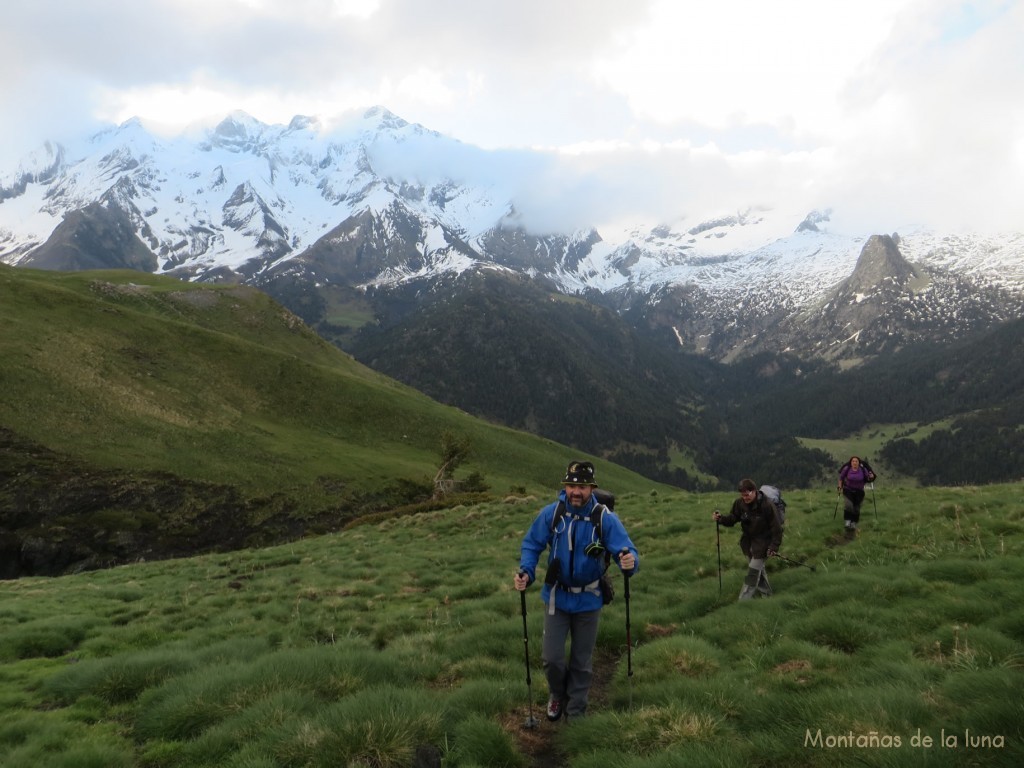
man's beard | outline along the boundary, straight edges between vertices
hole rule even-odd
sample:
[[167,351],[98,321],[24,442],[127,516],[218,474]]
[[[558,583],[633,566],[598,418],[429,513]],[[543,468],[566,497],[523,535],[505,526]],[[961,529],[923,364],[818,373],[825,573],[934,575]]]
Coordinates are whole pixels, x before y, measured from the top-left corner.
[[580,507],[585,503],[584,494],[581,492],[572,492],[567,497],[570,504],[575,507]]

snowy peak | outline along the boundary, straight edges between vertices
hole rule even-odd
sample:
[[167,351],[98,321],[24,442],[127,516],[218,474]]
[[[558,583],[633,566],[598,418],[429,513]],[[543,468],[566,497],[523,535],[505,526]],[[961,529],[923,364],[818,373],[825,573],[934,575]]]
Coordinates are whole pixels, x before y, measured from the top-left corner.
[[319,130],[320,125],[319,120],[315,117],[309,116],[297,115],[292,118],[288,125],[287,132],[305,131],[303,130],[315,131]]
[[253,151],[258,149],[258,143],[262,133],[262,125],[243,112],[234,112],[218,124],[211,132],[209,141],[211,145],[227,149],[231,151]]
[[823,231],[823,225],[830,221],[831,215],[831,210],[820,211],[816,210],[808,214],[798,226],[796,232],[819,232]]
[[10,174],[0,173],[0,202],[8,198],[16,197],[24,193],[28,185],[34,183],[45,184],[51,181],[57,174],[64,163],[65,152],[63,147],[59,144],[47,141],[38,149],[31,153],[22,160],[17,170]]
[[377,125],[379,129],[392,131],[404,129],[410,124],[384,107],[378,105],[370,108],[364,113],[363,117],[368,123]]
[[780,326],[779,335],[793,348],[803,353],[851,363],[923,342],[943,343],[981,333],[1019,315],[1024,309],[1024,290],[1008,291],[974,275],[952,272],[937,264],[919,266],[908,261],[901,252],[899,236],[878,235],[870,237],[862,250],[853,273],[834,290],[823,305],[786,319]]
[[262,252],[271,258],[277,258],[290,250],[285,229],[276,219],[271,208],[247,181],[236,188],[223,207],[223,225],[245,236],[255,239]]

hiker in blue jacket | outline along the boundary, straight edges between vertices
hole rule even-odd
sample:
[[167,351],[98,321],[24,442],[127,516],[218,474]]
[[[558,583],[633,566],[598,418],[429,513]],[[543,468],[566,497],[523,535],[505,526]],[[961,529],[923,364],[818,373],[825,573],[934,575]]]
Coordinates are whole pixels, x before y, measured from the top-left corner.
[[843,494],[844,514],[844,523],[847,537],[855,536],[859,523],[861,506],[865,497],[865,486],[873,482],[876,476],[869,465],[856,456],[851,456],[849,460],[843,465],[839,472],[838,489]]
[[[557,721],[565,711],[567,718],[582,717],[586,712],[593,671],[593,653],[596,643],[600,612],[603,605],[601,579],[607,566],[605,554],[611,555],[626,576],[636,573],[639,567],[638,553],[619,517],[598,502],[593,490],[596,486],[593,463],[574,461],[568,465],[558,500],[542,508],[524,537],[521,548],[520,569],[514,578],[514,588],[523,592],[535,579],[540,554],[549,547],[548,564],[541,594],[545,607],[542,659],[549,690],[547,720]],[[571,641],[567,658],[566,639]]]

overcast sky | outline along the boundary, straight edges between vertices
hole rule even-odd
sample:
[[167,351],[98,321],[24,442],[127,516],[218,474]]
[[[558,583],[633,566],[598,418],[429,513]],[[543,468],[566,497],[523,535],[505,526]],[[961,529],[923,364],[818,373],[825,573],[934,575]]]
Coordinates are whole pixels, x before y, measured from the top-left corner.
[[333,116],[379,104],[412,122],[486,149],[537,148],[545,152],[536,177],[551,210],[571,202],[585,206],[592,221],[622,211],[656,222],[767,205],[782,208],[833,207],[837,227],[885,232],[918,223],[951,229],[1024,229],[1024,0],[545,0],[8,0],[0,14],[0,174],[46,138],[61,140],[136,116],[169,131],[240,108],[266,123],[285,123],[297,114],[318,116],[328,124]]

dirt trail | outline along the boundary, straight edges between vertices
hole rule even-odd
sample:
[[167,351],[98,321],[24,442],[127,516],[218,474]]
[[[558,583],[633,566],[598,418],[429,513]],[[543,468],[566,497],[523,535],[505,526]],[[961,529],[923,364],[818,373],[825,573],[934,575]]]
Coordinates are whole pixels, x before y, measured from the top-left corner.
[[845,532],[836,533],[828,536],[825,541],[826,546],[831,548],[844,546],[856,541],[856,535],[850,537],[849,533],[844,531]]
[[[529,760],[529,768],[562,768],[567,762],[559,747],[559,735],[562,729],[570,726],[565,719],[552,723],[546,719],[545,704],[533,705],[533,716],[538,724],[532,728],[524,727],[530,714],[528,705],[524,703],[522,707],[507,715],[502,724],[505,730],[513,736],[520,750]],[[626,664],[625,654],[621,658],[606,650],[597,648],[594,658],[594,674],[590,692],[588,705],[590,712],[606,708],[608,692],[618,664]],[[546,694],[547,688],[542,671],[532,674],[532,684],[536,695],[538,688]],[[523,696],[525,702],[527,693],[524,679]]]

